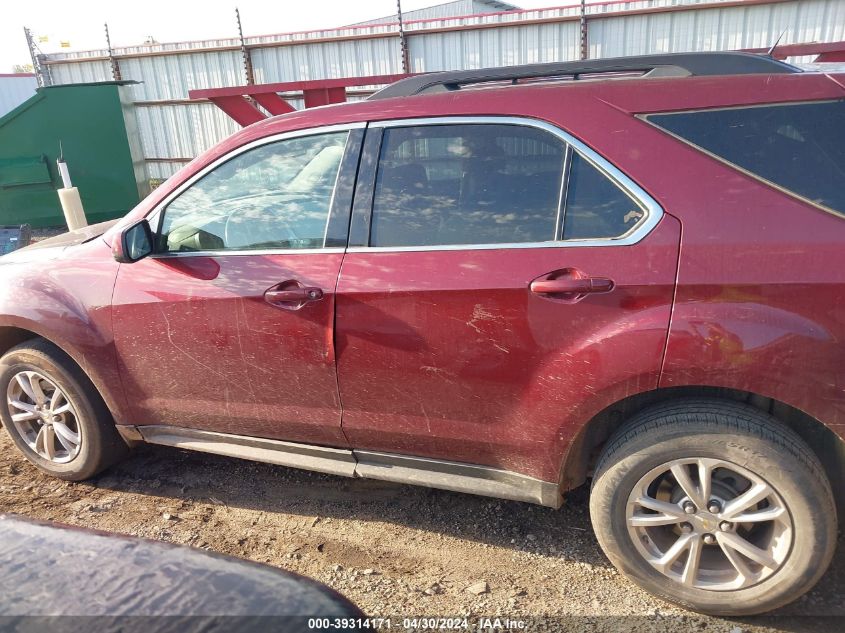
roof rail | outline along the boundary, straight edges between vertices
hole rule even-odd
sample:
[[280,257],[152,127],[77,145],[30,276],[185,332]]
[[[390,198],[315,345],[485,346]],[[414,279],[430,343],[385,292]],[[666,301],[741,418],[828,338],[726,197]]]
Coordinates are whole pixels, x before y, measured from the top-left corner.
[[644,77],[669,77],[791,73],[802,72],[798,68],[766,56],[742,52],[703,52],[695,53],[665,54],[537,64],[469,70],[438,72],[413,76],[394,83],[371,95],[368,99],[379,99],[455,90],[474,84],[509,81],[515,83],[522,79],[563,78],[578,79],[583,75],[642,72]]

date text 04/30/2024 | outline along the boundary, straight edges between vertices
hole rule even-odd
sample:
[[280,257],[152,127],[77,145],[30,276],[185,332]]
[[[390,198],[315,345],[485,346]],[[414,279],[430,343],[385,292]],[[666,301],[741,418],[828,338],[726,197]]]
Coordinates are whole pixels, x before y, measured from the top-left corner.
[[508,630],[522,630],[526,628],[525,621],[496,617],[480,617],[473,623],[467,618],[402,618],[401,621],[388,618],[372,617],[368,618],[312,618],[308,620],[308,628],[316,630],[325,629],[335,630],[340,629],[353,630],[358,629],[389,630],[394,628],[405,630],[474,630],[485,631]]

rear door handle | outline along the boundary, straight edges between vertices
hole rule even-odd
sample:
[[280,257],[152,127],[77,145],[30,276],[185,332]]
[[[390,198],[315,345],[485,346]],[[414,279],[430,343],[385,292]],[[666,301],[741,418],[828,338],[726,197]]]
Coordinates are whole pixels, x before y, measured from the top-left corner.
[[614,283],[611,279],[600,277],[586,277],[582,278],[570,277],[564,277],[555,279],[538,279],[531,282],[530,286],[530,290],[537,294],[573,294],[577,295],[591,293],[604,293],[609,292],[614,288]]
[[317,301],[323,298],[324,294],[322,289],[317,287],[300,286],[297,282],[285,282],[285,283],[277,285],[265,291],[264,296],[265,300],[270,304],[288,309],[299,309],[308,302]]

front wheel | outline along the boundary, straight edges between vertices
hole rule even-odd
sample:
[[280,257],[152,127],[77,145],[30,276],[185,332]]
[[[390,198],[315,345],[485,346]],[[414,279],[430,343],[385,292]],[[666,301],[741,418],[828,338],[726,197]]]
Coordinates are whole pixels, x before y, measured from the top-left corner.
[[836,513],[830,485],[815,455],[796,434],[759,410],[746,405],[713,400],[687,400],[660,405],[640,413],[609,442],[596,469],[590,501],[591,517],[599,543],[612,562],[630,579],[657,596],[698,612],[722,615],[751,615],[787,604],[811,588],[827,568],[835,549]]
[[4,399],[0,411],[0,419],[14,442],[28,460],[44,472],[61,479],[77,481],[92,477],[120,459],[128,452],[128,448],[119,435],[104,403],[92,384],[75,363],[58,348],[44,340],[36,339],[13,348],[0,358],[0,392]]

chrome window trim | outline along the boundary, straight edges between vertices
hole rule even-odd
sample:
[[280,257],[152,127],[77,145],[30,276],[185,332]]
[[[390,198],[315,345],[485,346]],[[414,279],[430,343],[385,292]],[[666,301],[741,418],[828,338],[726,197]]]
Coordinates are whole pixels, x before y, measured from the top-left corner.
[[182,252],[163,253],[150,255],[150,258],[161,259],[198,256],[209,257],[223,257],[234,256],[257,255],[257,256],[268,255],[312,254],[323,253],[344,253],[347,249],[343,247],[331,247],[329,248],[277,249],[259,249],[251,250],[247,249],[233,250],[180,251]]
[[569,192],[569,185],[572,161],[574,151],[571,145],[567,143],[564,158],[563,170],[561,176],[560,194],[555,225],[553,240],[558,241],[563,239],[563,235],[565,220],[565,210]]
[[[252,149],[283,140],[341,132],[348,132],[354,129],[361,129],[367,126],[367,122],[353,122],[284,132],[257,139],[235,149],[213,161],[179,185],[145,215],[147,219],[159,213],[159,231],[163,222],[167,206],[193,184],[221,165]],[[173,257],[206,256],[228,256],[286,254],[303,254],[325,252],[343,252],[345,248],[337,248],[298,249],[222,250],[154,253],[149,257],[156,259],[165,259]],[[326,223],[327,230],[331,209],[330,205]],[[331,203],[336,192],[332,191]],[[324,230],[324,245],[326,237]],[[335,188],[337,184],[336,175]]]
[[614,165],[583,142],[553,124],[538,119],[508,116],[445,116],[437,117],[398,119],[369,122],[369,128],[389,128],[431,125],[494,124],[530,127],[548,132],[557,137],[578,153],[630,196],[645,211],[645,217],[625,234],[612,238],[597,238],[515,243],[402,246],[398,247],[384,246],[351,247],[346,250],[350,253],[383,252],[413,252],[467,250],[502,250],[509,249],[589,247],[624,246],[636,244],[651,232],[663,216],[664,210],[650,195]]

